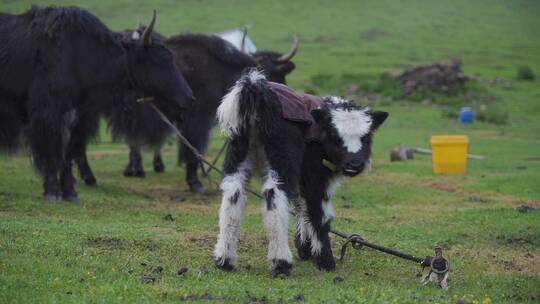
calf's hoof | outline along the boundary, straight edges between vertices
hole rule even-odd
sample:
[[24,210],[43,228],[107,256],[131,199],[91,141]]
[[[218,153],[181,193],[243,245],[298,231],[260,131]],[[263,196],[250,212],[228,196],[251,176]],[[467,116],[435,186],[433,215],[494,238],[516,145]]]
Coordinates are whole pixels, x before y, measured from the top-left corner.
[[289,276],[292,268],[292,263],[289,262],[285,260],[277,259],[279,260],[273,260],[272,263],[272,273],[274,277],[281,275]]
[[234,266],[231,262],[229,258],[219,257],[220,258],[215,258],[214,262],[216,267],[222,270],[229,271],[233,271],[235,267]]
[[315,257],[315,261],[319,270],[324,271],[335,271],[336,267],[335,257],[331,256],[321,256]]
[[308,241],[304,241],[306,242],[302,243],[298,235],[295,238],[295,246],[297,249],[298,255],[301,261],[302,260],[307,260],[311,258],[312,257],[311,252],[311,243]]

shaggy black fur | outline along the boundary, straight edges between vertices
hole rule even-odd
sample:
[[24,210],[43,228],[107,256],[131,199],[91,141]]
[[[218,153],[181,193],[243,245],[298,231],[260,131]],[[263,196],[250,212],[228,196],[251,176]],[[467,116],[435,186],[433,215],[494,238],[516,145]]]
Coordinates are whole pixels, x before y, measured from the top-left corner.
[[102,90],[138,88],[147,95],[159,97],[158,106],[173,119],[178,117],[182,110],[191,103],[192,93],[185,81],[174,67],[170,51],[160,41],[145,46],[139,41],[126,41],[107,29],[95,16],[80,8],[34,7],[22,15],[0,14],[0,100],[3,113],[14,110],[19,114],[15,120],[3,124],[10,124],[9,136],[2,135],[0,144],[8,147],[14,145],[21,128],[25,126],[35,166],[44,178],[44,195],[47,200],[77,200],[70,162],[81,154],[89,139],[96,129],[98,114],[103,104],[91,96]]
[[16,104],[11,101],[6,101],[0,100],[0,150],[4,150],[8,152],[12,152],[16,150],[19,144],[23,132],[23,128],[26,122],[26,117],[25,113],[19,110]]
[[[215,124],[215,115],[216,109],[222,97],[246,68],[261,66],[267,72],[269,79],[278,82],[285,83],[285,75],[291,72],[295,65],[291,62],[279,63],[276,59],[283,55],[275,52],[257,52],[253,57],[240,52],[229,43],[219,37],[199,34],[181,34],[166,39],[166,45],[175,55],[175,64],[186,79],[194,94],[197,101],[186,113],[182,122],[178,126],[189,142],[201,152],[205,152],[209,141],[211,129]],[[154,171],[159,172],[163,171],[165,166],[161,160],[160,148],[170,135],[172,131],[149,106],[131,103],[132,97],[119,97],[118,101],[107,115],[109,124],[116,139],[125,138],[130,147],[130,154],[129,161],[123,175],[141,177],[145,175],[142,163],[141,147],[145,145],[154,148]],[[204,192],[203,188],[197,173],[199,162],[196,156],[180,142],[178,161],[186,163],[186,181],[191,190],[195,192]],[[124,32],[124,35],[131,35],[131,32]]]

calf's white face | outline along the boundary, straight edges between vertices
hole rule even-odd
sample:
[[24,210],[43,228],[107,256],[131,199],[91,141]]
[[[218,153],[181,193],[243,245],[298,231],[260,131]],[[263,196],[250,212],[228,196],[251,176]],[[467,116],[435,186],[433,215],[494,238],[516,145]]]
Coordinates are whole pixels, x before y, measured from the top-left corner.
[[339,135],[343,141],[344,147],[351,153],[356,153],[362,149],[362,138],[371,131],[372,120],[371,116],[367,112],[368,108],[360,110],[355,110],[337,109],[331,110],[331,120]]
[[368,164],[371,156],[371,148],[373,132],[383,123],[388,116],[388,112],[374,112],[367,108],[362,108],[357,106],[338,97],[328,97],[324,100],[327,102],[327,108],[313,110],[312,115],[321,127],[321,142],[324,148],[325,158],[333,163],[341,170],[344,175],[350,176],[354,176],[362,172]]

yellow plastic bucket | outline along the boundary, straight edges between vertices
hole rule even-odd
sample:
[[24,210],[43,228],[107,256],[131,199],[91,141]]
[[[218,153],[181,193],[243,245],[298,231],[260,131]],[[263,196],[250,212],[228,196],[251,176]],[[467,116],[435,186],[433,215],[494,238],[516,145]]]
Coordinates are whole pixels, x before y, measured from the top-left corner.
[[433,169],[434,173],[439,174],[443,173],[458,174],[466,172],[467,160],[467,154],[469,139],[467,135],[435,135],[431,137],[432,157]]

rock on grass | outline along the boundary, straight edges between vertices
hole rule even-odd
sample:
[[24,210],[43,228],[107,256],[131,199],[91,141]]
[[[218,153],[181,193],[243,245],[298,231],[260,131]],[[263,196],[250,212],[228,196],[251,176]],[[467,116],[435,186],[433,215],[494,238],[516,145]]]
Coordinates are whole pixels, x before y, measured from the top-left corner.
[[141,279],[141,283],[146,284],[152,284],[156,282],[157,280],[157,278],[153,275],[149,273],[146,273],[142,275]]

